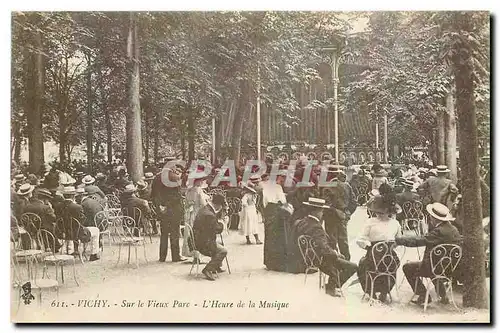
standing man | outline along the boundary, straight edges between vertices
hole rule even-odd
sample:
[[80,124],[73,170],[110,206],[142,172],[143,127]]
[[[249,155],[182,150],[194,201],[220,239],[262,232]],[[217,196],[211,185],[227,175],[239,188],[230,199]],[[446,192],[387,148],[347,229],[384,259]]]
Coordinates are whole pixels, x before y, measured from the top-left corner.
[[225,199],[221,194],[214,194],[212,200],[199,211],[193,223],[193,229],[195,244],[197,249],[203,255],[211,257],[210,262],[206,265],[202,271],[207,280],[213,281],[215,280],[214,273],[219,273],[224,271],[221,267],[223,261],[227,255],[227,250],[216,241],[216,236],[223,231],[223,224],[218,221],[218,216],[224,207]]
[[344,183],[339,180],[339,176],[342,172],[341,170],[342,166],[338,165],[330,165],[328,169],[327,181],[331,181],[329,186],[321,188],[322,196],[326,201],[329,208],[324,211],[325,230],[329,237],[337,241],[339,250],[346,260],[350,260],[350,254],[348,242],[347,227],[347,223],[351,215],[348,209],[348,204],[349,200],[348,196],[350,192],[346,187]]
[[[161,225],[160,251],[159,258],[159,262],[165,262],[167,256],[169,239],[170,237],[170,247],[172,254],[172,262],[179,262],[187,260],[180,256],[180,248],[179,244],[180,230],[180,225],[182,224],[184,216],[182,198],[180,190],[182,169],[182,165],[177,165],[172,168],[165,168],[154,179],[152,185],[152,195],[153,203],[159,216]],[[168,184],[164,184],[163,179],[168,180]],[[170,162],[176,158],[169,158]]]

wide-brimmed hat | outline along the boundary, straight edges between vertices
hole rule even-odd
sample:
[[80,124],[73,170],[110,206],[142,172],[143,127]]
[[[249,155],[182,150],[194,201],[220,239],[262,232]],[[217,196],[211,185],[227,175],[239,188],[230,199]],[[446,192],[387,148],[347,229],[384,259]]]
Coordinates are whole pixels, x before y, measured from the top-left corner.
[[327,165],[326,168],[328,173],[337,173],[335,174],[343,173],[343,171],[345,168],[345,166],[339,165]]
[[38,189],[36,193],[37,197],[44,197],[50,199],[54,198],[53,197],[52,193],[49,190],[45,189]]
[[86,175],[84,178],[83,176],[82,183],[87,185],[91,184],[95,182],[95,178],[90,175]]
[[148,181],[149,180],[153,180],[155,176],[154,175],[152,172],[147,172],[146,174],[145,172],[144,179],[144,180]]
[[248,191],[254,193],[254,194],[258,192],[252,187],[247,185],[245,185],[244,184],[243,189]]
[[122,192],[127,193],[133,193],[137,191],[137,187],[136,186],[132,184],[128,184],[127,186],[126,184],[124,191]]
[[62,191],[63,195],[74,195],[76,194],[76,190],[74,186],[65,186]]
[[446,165],[438,165],[436,168],[436,172],[439,173],[447,173],[451,171]]
[[148,186],[144,180],[140,180],[136,183],[137,185],[137,189],[139,190],[143,190],[147,188],[147,186]]
[[326,201],[323,199],[319,198],[309,197],[307,202],[303,202],[304,205],[320,208],[330,208],[330,206],[326,205]]
[[22,196],[26,195],[30,193],[34,190],[35,187],[32,185],[28,183],[21,185],[18,191],[17,190],[17,194]]
[[447,206],[444,205],[436,202],[437,203],[428,204],[426,207],[427,212],[433,217],[441,221],[454,221],[455,219],[451,214]]

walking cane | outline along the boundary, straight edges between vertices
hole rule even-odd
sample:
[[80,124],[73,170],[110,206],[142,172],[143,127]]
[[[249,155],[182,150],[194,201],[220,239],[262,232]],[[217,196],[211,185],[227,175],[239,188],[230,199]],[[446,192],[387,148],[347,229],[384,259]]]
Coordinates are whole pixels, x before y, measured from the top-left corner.
[[[225,258],[228,269],[228,273],[231,274],[231,272],[227,256],[227,254]],[[220,236],[222,246],[224,246],[223,238],[222,233],[219,234]]]

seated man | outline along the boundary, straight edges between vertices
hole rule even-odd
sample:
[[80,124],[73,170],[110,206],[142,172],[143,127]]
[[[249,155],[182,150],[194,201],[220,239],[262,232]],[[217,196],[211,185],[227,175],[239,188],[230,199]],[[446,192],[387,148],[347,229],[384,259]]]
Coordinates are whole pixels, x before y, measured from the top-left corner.
[[90,175],[86,175],[82,180],[82,184],[84,184],[85,192],[89,195],[94,195],[94,194],[98,195],[101,199],[105,200],[106,198],[105,194],[104,193],[98,186],[94,184],[96,180],[95,178]]
[[98,227],[85,227],[81,224],[85,218],[84,212],[82,206],[76,202],[76,195],[81,196],[84,192],[83,188],[80,188],[78,195],[76,189],[72,186],[64,187],[63,194],[65,200],[62,209],[61,214],[63,225],[59,227],[60,232],[64,232],[64,239],[67,241],[73,241],[73,245],[74,247],[72,255],[79,255],[78,248],[79,250],[79,242],[86,243],[90,243],[90,251],[91,255],[88,261],[94,261],[99,259],[98,255],[99,253],[99,239],[100,233]]
[[[137,187],[132,184],[128,184],[125,188],[124,192],[122,193],[121,200],[121,206],[125,211],[125,215],[133,218],[138,228],[142,228],[149,225],[149,221],[151,214],[151,210],[147,201],[138,197],[137,196]],[[137,209],[141,210],[140,211],[140,216],[139,216]],[[135,235],[138,236],[138,234]]]
[[[330,277],[325,287],[326,294],[337,297],[341,296],[340,289],[342,286],[357,270],[357,265],[344,259],[344,256],[335,250],[337,247],[336,240],[329,238],[322,226],[323,209],[331,208],[325,205],[325,200],[311,197],[307,200],[309,201],[302,203],[310,208],[308,216],[294,222],[297,232],[296,236],[305,235],[309,236],[314,240],[316,252],[322,261],[319,269]],[[340,272],[340,276],[336,275]]]
[[[430,253],[435,246],[441,244],[459,244],[461,241],[461,236],[456,228],[449,222],[454,219],[450,213],[448,208],[442,204],[438,203],[435,203],[426,205],[426,209],[430,216],[429,227],[429,231],[425,236],[402,237],[396,238],[396,244],[411,247],[426,246],[422,261],[410,262],[403,265],[403,271],[411,287],[418,298],[411,301],[415,304],[422,305],[425,301],[426,289],[421,280],[421,277],[432,277],[430,258]],[[448,305],[449,301],[446,295],[446,289],[440,279],[433,282],[441,297],[440,302]],[[429,303],[433,300],[429,296]]]
[[227,250],[216,242],[216,236],[223,231],[223,224],[218,221],[218,215],[222,210],[225,203],[225,197],[219,194],[214,194],[211,202],[210,202],[199,211],[193,223],[193,230],[196,248],[203,255],[211,257],[210,261],[202,271],[207,280],[214,281],[215,279],[213,273],[218,272],[224,272],[221,268],[222,263],[227,254]]

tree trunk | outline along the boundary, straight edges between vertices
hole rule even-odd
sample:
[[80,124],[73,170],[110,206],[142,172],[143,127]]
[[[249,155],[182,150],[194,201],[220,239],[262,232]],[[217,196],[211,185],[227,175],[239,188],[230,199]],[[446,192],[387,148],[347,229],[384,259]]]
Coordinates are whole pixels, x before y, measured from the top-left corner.
[[91,78],[92,74],[91,69],[91,55],[87,54],[87,88],[87,125],[86,134],[87,156],[87,171],[90,175],[92,173],[93,155],[93,126],[92,103],[92,82]]
[[186,156],[185,138],[185,133],[183,129],[181,129],[181,138],[180,136],[181,151],[182,159],[185,160]]
[[191,161],[195,159],[195,141],[196,131],[195,127],[194,112],[195,112],[191,107],[188,113],[187,124],[188,147],[188,157],[189,161]]
[[159,161],[158,162],[159,138],[159,118],[158,113],[156,110],[154,113],[155,117],[154,126],[154,144],[153,148],[154,152],[154,162],[156,166]]
[[249,96],[250,85],[248,81],[245,80],[240,82],[240,90],[241,94],[238,101],[238,108],[235,115],[231,140],[231,157],[234,161],[236,169],[240,166],[241,139],[242,137],[243,124],[247,114],[250,105]]
[[[27,58],[26,56],[27,66],[26,77],[27,97],[26,102],[28,143],[30,172],[38,174],[44,162],[44,152],[42,128],[43,97],[44,91],[44,69],[42,52],[43,48],[41,31],[30,33],[30,38],[34,51],[30,51],[27,47]],[[36,13],[32,17],[32,24],[36,25]]]
[[139,94],[140,89],[139,68],[139,57],[138,28],[136,18],[134,13],[130,13],[130,20],[129,33],[127,41],[129,80],[128,92],[129,102],[129,106],[126,115],[126,132],[127,138],[126,142],[127,150],[127,168],[132,180],[135,182],[139,181],[143,175],[142,139],[141,134],[141,114]]
[[437,164],[440,165],[446,164],[445,159],[445,131],[444,112],[438,110],[437,115]]
[[[482,206],[480,181],[478,147],[477,124],[474,94],[473,64],[468,45],[462,41],[456,45],[455,56],[452,58],[457,100],[456,104],[457,109],[459,132],[461,178],[463,201],[464,222],[463,263],[465,274],[463,301],[465,307],[487,308],[488,304],[488,297],[485,282],[485,258],[482,221]],[[472,32],[471,12],[455,12],[453,21],[457,31]]]
[[149,165],[149,127],[150,111],[149,104],[143,107],[144,125],[144,136],[145,134],[144,153],[145,165]]
[[450,175],[450,179],[456,184],[458,180],[457,171],[457,158],[456,154],[457,148],[457,139],[456,118],[455,111],[454,88],[452,91],[448,93],[446,100],[447,111],[446,128],[446,163],[449,169],[451,170]]
[[220,114],[216,117],[215,126],[215,136],[216,134],[215,141],[215,152],[214,161],[215,163],[219,163],[219,161],[221,154],[222,133],[221,118]]

